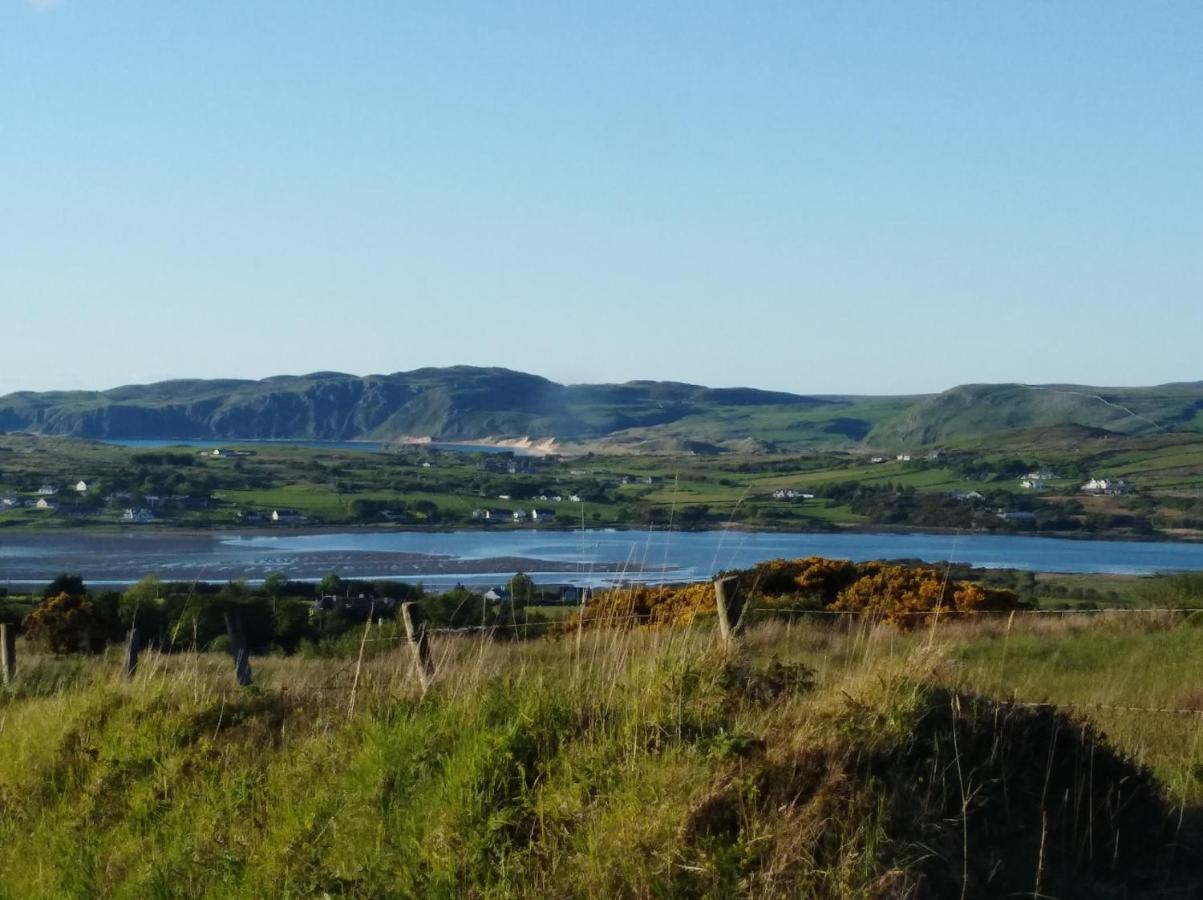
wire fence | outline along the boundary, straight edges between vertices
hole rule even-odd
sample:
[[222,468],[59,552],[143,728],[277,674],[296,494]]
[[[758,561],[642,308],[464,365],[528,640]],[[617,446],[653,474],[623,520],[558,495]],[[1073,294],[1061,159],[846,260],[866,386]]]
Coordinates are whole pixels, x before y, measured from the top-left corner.
[[[768,617],[791,617],[801,619],[861,620],[871,622],[909,618],[932,620],[951,618],[1006,620],[1011,618],[1042,617],[1066,618],[1076,616],[1101,617],[1114,616],[1180,616],[1203,615],[1203,607],[1141,607],[1043,609],[1033,608],[999,609],[974,609],[938,608],[919,610],[841,610],[826,608],[759,606],[745,608],[744,615],[748,622]],[[425,627],[425,632],[430,635],[504,634],[518,632],[541,634],[549,632],[563,635],[564,629],[576,627],[578,612],[572,617],[562,619],[489,623],[477,625]],[[670,620],[652,613],[602,614],[584,617],[583,626],[587,629],[631,624],[664,626],[689,623]],[[365,638],[365,643],[406,642],[410,639],[405,634]],[[715,614],[708,611],[684,611],[691,621],[707,621]]]
[[[457,626],[428,626],[410,621],[408,615],[394,620],[369,620],[360,633],[358,657],[334,659],[319,683],[273,684],[270,689],[284,696],[339,695],[355,697],[358,693],[401,700],[412,697],[418,680],[424,695],[434,667],[423,680],[415,677],[421,664],[420,644],[431,639],[442,640],[438,664],[444,677],[453,677],[456,639],[477,637],[482,648],[494,640],[506,643],[528,643],[532,639],[569,640],[576,635],[578,655],[582,633],[616,633],[648,626],[664,629],[680,626],[706,629],[727,615],[725,609],[687,611],[690,621],[669,621],[644,612],[600,612],[590,617],[587,605],[573,616],[554,620],[496,622]],[[714,628],[714,636],[727,640],[728,630],[740,631],[740,642],[749,634],[744,625],[784,620],[791,622],[859,623],[871,628],[888,620],[915,619],[934,625],[942,621],[993,621],[1011,623],[1025,619],[1131,620],[1140,617],[1158,617],[1179,624],[1203,614],[1202,608],[1188,606],[986,610],[943,608],[916,610],[846,610],[792,606],[745,606],[735,629]],[[1043,709],[1128,715],[1203,718],[1203,694],[1199,705],[1115,702],[1062,699],[995,698],[1001,708]],[[370,645],[376,658],[379,648],[396,647],[406,655],[392,658],[387,672],[365,668],[365,652]],[[391,634],[372,633],[398,626],[404,617],[407,630]],[[6,667],[12,664],[11,648],[4,654]],[[4,673],[10,681],[13,670],[6,668]]]
[[[877,624],[887,618],[915,618],[933,622],[946,617],[951,620],[1012,620],[1026,618],[1065,618],[1082,617],[1092,620],[1113,616],[1127,618],[1143,616],[1185,619],[1203,613],[1203,609],[1188,606],[993,610],[936,609],[887,612],[868,610],[839,610],[803,607],[762,607],[748,607],[743,611],[744,621],[769,620],[786,617],[793,621],[859,621],[869,625]],[[532,622],[501,622],[453,627],[419,628],[419,635],[402,634],[371,636],[372,625],[365,626],[361,645],[414,645],[418,637],[460,638],[467,637],[523,639],[546,636],[551,628],[556,638],[568,637],[575,632],[648,625],[669,627],[673,624],[643,613],[603,614],[582,621],[577,618]],[[1123,714],[1203,718],[1203,707],[1064,700],[1036,700],[1002,697],[994,701],[1001,707]],[[399,697],[404,691],[396,683],[370,684],[356,673],[351,679],[353,663],[342,667],[337,679],[318,686],[307,686],[294,693],[337,694],[345,695],[368,691]],[[708,612],[694,616],[696,622],[712,625],[716,616]]]

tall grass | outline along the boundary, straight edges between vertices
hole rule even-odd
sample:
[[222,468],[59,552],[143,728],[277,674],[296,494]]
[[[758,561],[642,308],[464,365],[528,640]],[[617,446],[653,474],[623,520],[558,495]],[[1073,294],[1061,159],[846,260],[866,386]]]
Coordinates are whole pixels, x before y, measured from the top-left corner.
[[[564,638],[507,643],[474,633],[432,636],[437,684],[422,698],[409,646],[373,626],[362,635],[363,659],[255,658],[255,687],[238,689],[226,655],[146,653],[132,682],[120,678],[117,654],[84,660],[43,658],[22,645],[18,679],[0,701],[0,893],[7,897],[178,896],[918,896],[923,856],[942,843],[901,830],[894,784],[860,760],[909,758],[936,689],[1072,705],[1079,717],[1098,722],[1121,752],[1151,767],[1169,804],[1185,815],[1203,802],[1203,715],[1105,710],[1095,705],[1203,710],[1203,668],[1195,622],[1179,617],[1097,617],[1072,620],[1023,619],[941,625],[908,633],[860,620],[771,622],[752,626],[734,655],[721,646],[710,623],[658,630],[603,628]],[[969,864],[950,860],[951,879]]]

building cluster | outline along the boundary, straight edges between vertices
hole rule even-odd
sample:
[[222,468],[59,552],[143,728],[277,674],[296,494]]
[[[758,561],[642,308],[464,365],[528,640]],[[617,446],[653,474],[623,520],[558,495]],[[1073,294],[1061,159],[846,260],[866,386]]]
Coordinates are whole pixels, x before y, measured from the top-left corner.
[[975,490],[966,492],[956,491],[950,492],[949,496],[954,500],[958,502],[970,502],[979,501],[984,499],[984,494]]
[[[31,497],[10,496],[0,497],[0,511],[5,510],[27,508],[45,511],[54,511],[59,509],[60,503],[55,499],[60,493],[60,488],[51,484],[42,484]],[[85,480],[80,480],[64,489],[68,494],[73,493],[79,496],[85,496],[91,487]]]
[[1046,483],[1057,476],[1051,471],[1042,468],[1042,470],[1031,472],[1020,479],[1020,486],[1026,490],[1038,491],[1045,489]]
[[471,515],[474,520],[492,524],[505,523],[524,523],[528,521],[537,524],[546,524],[554,522],[556,518],[556,510],[535,508],[529,511],[521,508],[517,509],[479,508],[473,510]]
[[[138,524],[156,521],[159,513],[165,510],[187,510],[206,509],[210,503],[209,498],[182,494],[174,495],[151,495],[139,496],[136,504],[134,494],[128,491],[115,491],[105,495],[103,499],[106,504],[121,511],[121,521]],[[59,498],[66,497],[84,498],[95,494],[94,485],[85,480],[81,479],[63,488],[50,483],[42,484],[30,497],[10,496],[0,497],[0,511],[26,508],[52,512],[62,509],[71,510],[71,505],[64,507]]]
[[1114,480],[1103,478],[1092,478],[1081,486],[1081,492],[1099,495],[1121,495],[1127,493],[1127,485],[1123,479]]

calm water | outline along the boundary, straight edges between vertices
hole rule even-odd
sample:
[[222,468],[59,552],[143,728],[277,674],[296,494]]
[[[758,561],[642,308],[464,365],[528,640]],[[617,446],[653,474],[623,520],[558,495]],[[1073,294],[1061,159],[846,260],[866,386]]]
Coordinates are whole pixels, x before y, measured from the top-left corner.
[[903,558],[1044,571],[1140,574],[1176,570],[1203,570],[1203,544],[1065,540],[1015,536],[894,534],[798,534],[739,532],[675,533],[607,530],[578,532],[468,531],[447,533],[357,532],[254,534],[217,533],[185,535],[133,532],[104,535],[0,535],[0,581],[44,581],[63,571],[82,574],[90,582],[131,582],[152,571],[169,580],[259,578],[277,570],[299,579],[315,579],[331,569],[346,577],[384,577],[418,580],[428,584],[491,584],[521,568],[543,582],[598,584],[620,579],[646,581],[701,579],[727,568],[746,567],[770,558],[815,555],[853,559]]
[[[114,445],[135,448],[156,449],[170,447],[185,447],[211,450],[226,447],[260,446],[295,447],[336,451],[379,452],[391,445],[384,442],[370,441],[325,441],[246,439],[221,441],[217,440],[183,439],[115,439],[101,442]],[[409,445],[453,452],[476,453],[504,453],[511,452],[517,455],[527,455],[528,451],[520,448],[439,442]]]

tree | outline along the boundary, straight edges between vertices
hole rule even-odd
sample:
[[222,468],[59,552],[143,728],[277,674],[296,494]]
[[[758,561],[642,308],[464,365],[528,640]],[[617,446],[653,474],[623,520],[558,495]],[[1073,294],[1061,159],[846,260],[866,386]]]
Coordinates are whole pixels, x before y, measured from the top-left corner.
[[119,605],[119,618],[122,628],[126,630],[136,626],[144,643],[162,638],[167,629],[168,619],[164,602],[162,598],[163,586],[158,576],[149,573],[127,589],[122,596]]
[[288,581],[287,577],[283,574],[279,572],[273,572],[266,577],[263,583],[263,590],[271,597],[273,613],[276,610],[277,602],[284,594],[287,589]]
[[62,573],[57,576],[43,589],[42,596],[46,598],[56,597],[61,594],[66,594],[74,596],[81,596],[87,593],[81,576]]
[[535,599],[536,587],[532,578],[519,570],[508,582],[506,588],[510,596],[511,605],[515,611],[528,605]]
[[319,583],[319,593],[322,595],[337,595],[341,592],[343,585],[342,579],[334,572],[330,571],[325,574]]
[[272,614],[275,643],[287,654],[295,652],[306,637],[311,639],[317,636],[310,621],[310,604],[296,600],[283,600],[274,609]]
[[412,509],[417,513],[424,517],[426,521],[432,523],[437,521],[440,515],[438,507],[433,501],[422,499],[412,503]]

